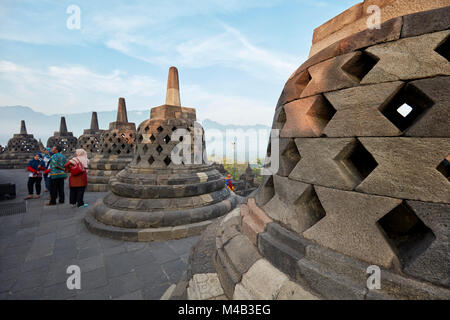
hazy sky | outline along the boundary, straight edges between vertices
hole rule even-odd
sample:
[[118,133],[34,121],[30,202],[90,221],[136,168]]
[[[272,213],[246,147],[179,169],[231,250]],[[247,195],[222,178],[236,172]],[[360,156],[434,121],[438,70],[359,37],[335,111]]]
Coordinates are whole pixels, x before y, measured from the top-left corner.
[[[273,111],[285,82],[294,70],[307,58],[311,43],[313,29],[360,1],[354,0],[288,0],[224,0],[92,1],[0,0],[0,106],[23,105],[48,114],[66,114],[79,112],[112,110],[116,108],[118,97],[125,96],[128,109],[145,110],[164,103],[168,67],[176,65],[180,73],[181,101],[184,106],[196,107],[199,119],[209,118],[222,123],[271,125]],[[67,20],[72,16],[66,10],[71,4],[80,7],[80,29],[68,29]]]

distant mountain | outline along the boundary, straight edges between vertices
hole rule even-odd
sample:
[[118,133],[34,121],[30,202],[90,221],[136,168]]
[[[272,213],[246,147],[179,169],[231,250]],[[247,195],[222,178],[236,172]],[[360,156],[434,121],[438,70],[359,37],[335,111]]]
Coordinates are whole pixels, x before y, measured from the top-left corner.
[[[60,117],[64,115],[66,119],[68,130],[78,137],[82,134],[84,129],[88,129],[90,125],[91,113],[63,114],[58,114],[49,115],[36,111],[29,107],[25,106],[5,106],[0,108],[0,145],[6,145],[8,141],[15,133],[19,133],[20,129],[20,121],[25,120],[28,134],[33,134],[36,139],[41,139],[45,146],[48,138],[56,131],[59,131]],[[212,135],[217,130],[224,133],[227,130],[233,130],[241,132],[251,130],[261,130],[269,132],[270,127],[263,125],[252,125],[246,126],[222,124],[212,120],[207,119],[200,121],[205,130],[206,136],[210,131]],[[107,129],[110,122],[115,121],[117,114],[115,109],[110,111],[98,112],[99,125],[101,129]],[[143,121],[149,118],[150,111],[134,110],[128,110],[128,121],[135,122],[137,127]],[[218,156],[220,152],[213,151],[213,142],[211,145],[207,145],[208,151],[208,155],[212,153]],[[258,142],[254,141],[250,141],[251,146],[248,150],[250,154],[257,152],[251,148]],[[227,147],[227,156],[232,155]],[[243,151],[237,151],[241,155]],[[249,159],[257,157],[253,155]],[[263,145],[268,143],[262,142]]]

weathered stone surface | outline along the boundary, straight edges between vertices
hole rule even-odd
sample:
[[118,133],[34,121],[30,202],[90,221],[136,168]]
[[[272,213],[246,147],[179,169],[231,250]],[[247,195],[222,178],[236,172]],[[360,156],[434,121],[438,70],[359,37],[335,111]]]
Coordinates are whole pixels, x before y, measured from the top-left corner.
[[312,96],[321,93],[359,85],[360,80],[344,71],[343,68],[346,64],[356,61],[363,55],[359,52],[353,52],[330,59],[313,66],[308,69],[308,71],[311,76],[311,81],[309,81],[306,87],[302,92],[301,96],[302,98]]
[[437,286],[430,285],[429,283],[419,281],[401,276],[388,271],[383,270],[381,274],[381,291],[375,290],[369,290],[366,296],[366,300],[379,299],[383,299],[387,296],[392,299],[393,298],[397,300],[446,300],[450,299],[450,290]]
[[357,139],[347,138],[331,139],[309,138],[297,138],[295,142],[300,153],[301,159],[293,170],[289,176],[290,179],[297,180],[305,183],[314,184],[346,190],[353,190],[360,182],[362,178],[353,164],[348,160],[358,143]]
[[411,14],[403,17],[403,27],[401,36],[404,38],[407,37],[411,37],[443,30],[450,29],[450,6],[447,7]]
[[225,253],[223,249],[218,249],[215,259],[215,264],[219,279],[225,293],[228,298],[232,298],[233,297],[236,285],[241,281],[242,276],[235,268],[229,258]]
[[302,259],[297,262],[297,267],[296,271],[298,275],[296,280],[300,281],[300,285],[310,291],[320,293],[320,296],[325,299],[334,300],[363,300],[367,292],[367,290],[364,283],[357,283],[350,281],[347,277],[331,271],[324,272],[321,265],[306,259]]
[[246,235],[255,246],[257,245],[257,238],[258,234],[264,231],[267,224],[273,221],[265,213],[265,212],[258,207],[252,197],[248,202],[248,211],[244,210],[242,217],[242,233]]
[[274,300],[278,295],[283,285],[288,278],[284,274],[274,267],[265,259],[260,259],[253,264],[246,274],[243,275],[241,283],[237,285],[234,294],[233,299],[238,300],[244,299],[248,300],[250,296],[254,300]]
[[450,75],[450,65],[447,59],[434,50],[450,35],[450,31],[443,31],[416,37],[407,38],[396,41],[367,48],[365,51],[379,59],[378,63],[365,76],[360,84],[366,84],[402,80],[416,79],[441,75]]
[[[417,215],[431,230],[435,238],[428,248],[420,248],[414,252],[417,256],[409,265],[404,268],[405,272],[417,277],[446,286],[450,286],[450,256],[449,237],[450,215],[450,204],[437,204],[414,201],[405,202],[412,208]],[[421,252],[424,249],[425,251]]]
[[280,290],[276,299],[279,300],[318,300],[320,299],[316,296],[312,294],[299,285],[289,280],[287,280],[283,285]]
[[398,136],[402,132],[381,113],[381,106],[388,102],[396,92],[398,92],[403,84],[402,82],[393,82],[366,86],[362,86],[333,92],[324,94],[337,111],[326,127],[323,133],[328,137],[378,136]]
[[450,110],[449,106],[450,96],[450,77],[437,77],[429,79],[419,80],[411,82],[409,85],[418,89],[435,103],[429,109],[424,112],[422,117],[411,126],[405,133],[406,136],[427,137],[450,137],[450,130],[448,130],[448,124],[450,117]]
[[318,196],[326,212],[326,216],[319,222],[303,233],[304,237],[314,241],[324,246],[371,263],[388,268],[398,264],[397,258],[388,242],[380,231],[376,223],[382,217],[400,204],[401,200],[390,198],[375,196],[371,196],[353,192],[349,192],[320,187],[315,187]]
[[335,111],[328,101],[321,95],[315,96],[294,101],[287,104],[283,107],[286,113],[286,122],[282,130],[280,136],[283,138],[298,137],[317,137],[321,136],[323,130],[333,116]]
[[446,203],[450,203],[450,184],[447,178],[436,169],[447,155],[450,148],[450,140],[443,138],[358,138],[375,159],[378,165],[366,179],[359,184],[356,190],[360,192],[389,196],[405,199]]
[[292,230],[300,234],[305,230],[309,228],[322,218],[325,214],[312,185],[306,184],[301,182],[278,176],[274,176],[275,195],[263,208],[271,218],[279,222],[288,227]]
[[189,300],[209,300],[223,295],[224,293],[222,288],[218,277],[216,273],[210,273],[206,274],[195,274],[191,280],[189,281],[189,285],[187,289],[187,295]]
[[254,199],[256,204],[261,207],[265,204],[273,197],[275,193],[274,192],[273,177],[268,175],[264,176],[256,194]]
[[263,256],[276,267],[293,278],[295,278],[295,268],[297,261],[303,257],[307,243],[291,232],[283,228],[276,223],[272,223],[268,225],[268,230],[265,232],[260,234],[258,238],[258,248]]
[[297,164],[300,159],[300,155],[296,146],[294,139],[280,138],[279,141],[279,168],[277,174],[278,175],[287,177],[292,171]]
[[235,268],[240,274],[244,274],[257,260],[261,258],[261,257],[256,248],[250,241],[247,237],[243,235],[239,235],[230,240],[224,247],[225,252],[230,259],[231,262]]
[[289,102],[294,100],[299,99],[309,82],[311,78],[310,74],[309,74],[308,70],[304,70],[301,72],[295,72],[287,82],[283,90],[278,102],[277,106],[281,106]]

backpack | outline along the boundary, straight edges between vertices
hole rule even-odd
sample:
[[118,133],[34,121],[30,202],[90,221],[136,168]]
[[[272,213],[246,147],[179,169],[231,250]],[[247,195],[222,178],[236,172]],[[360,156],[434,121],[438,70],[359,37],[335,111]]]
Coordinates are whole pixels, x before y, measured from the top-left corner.
[[71,166],[70,168],[70,172],[72,176],[77,176],[84,173],[85,171],[85,169],[81,162],[77,160],[76,164]]

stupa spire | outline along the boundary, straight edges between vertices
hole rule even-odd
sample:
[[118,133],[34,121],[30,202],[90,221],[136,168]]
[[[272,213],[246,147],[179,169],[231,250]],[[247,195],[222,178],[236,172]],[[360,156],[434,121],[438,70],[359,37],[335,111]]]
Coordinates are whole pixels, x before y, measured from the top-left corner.
[[60,128],[59,132],[61,136],[62,135],[66,134],[68,133],[65,117],[63,117],[65,116],[61,117]]
[[94,131],[98,131],[99,129],[98,121],[97,112],[92,112],[91,122],[90,129]]
[[179,82],[178,71],[176,67],[172,66],[169,70],[169,71],[166,96],[166,105],[179,106],[181,106],[180,97],[179,86]]
[[27,132],[25,122],[24,120],[21,120],[21,123],[20,134],[27,134]]
[[117,118],[117,122],[123,122],[127,123],[128,121],[127,116],[127,112],[126,108],[125,99],[122,97],[119,98],[118,107]]

